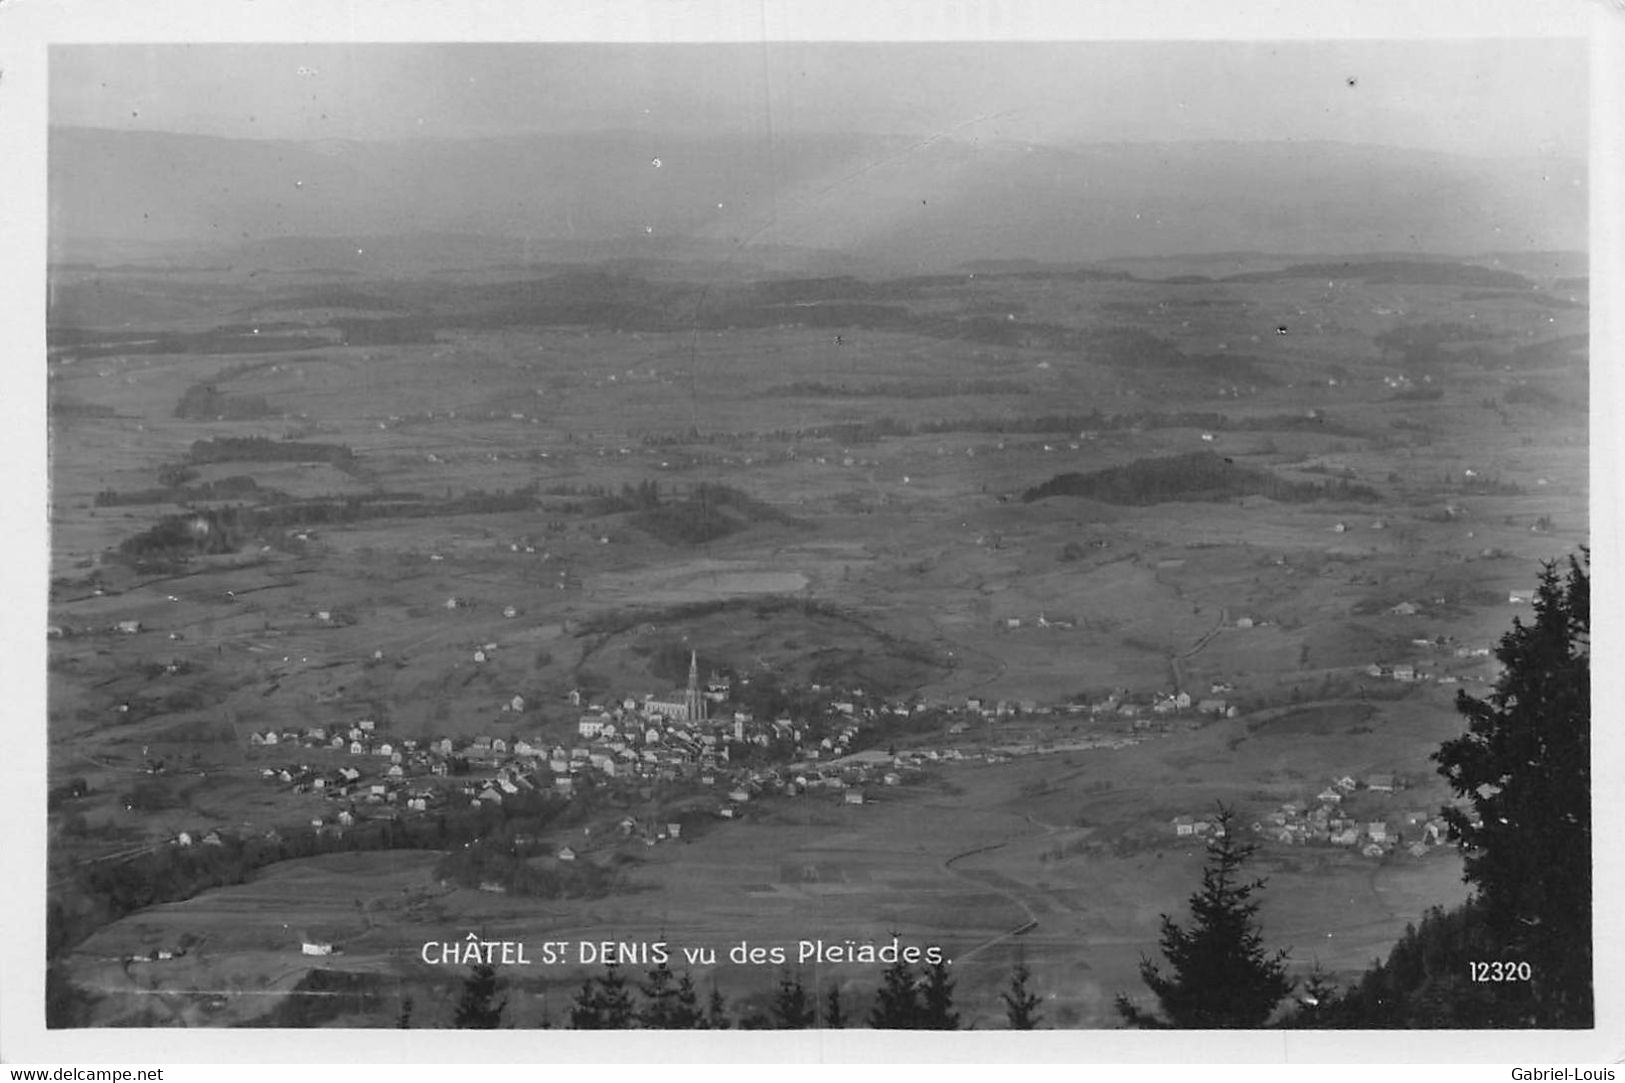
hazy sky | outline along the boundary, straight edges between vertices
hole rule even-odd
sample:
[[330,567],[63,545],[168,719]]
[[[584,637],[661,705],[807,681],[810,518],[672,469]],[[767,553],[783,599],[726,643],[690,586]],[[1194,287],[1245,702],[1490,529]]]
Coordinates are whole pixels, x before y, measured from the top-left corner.
[[55,124],[167,130],[258,138],[365,139],[619,128],[698,132],[847,131],[1050,142],[1332,139],[1483,155],[1585,155],[1587,144],[1587,48],[1581,40],[1541,39],[1303,42],[1105,42],[1066,44],[678,44],[52,45],[49,54],[50,119]]

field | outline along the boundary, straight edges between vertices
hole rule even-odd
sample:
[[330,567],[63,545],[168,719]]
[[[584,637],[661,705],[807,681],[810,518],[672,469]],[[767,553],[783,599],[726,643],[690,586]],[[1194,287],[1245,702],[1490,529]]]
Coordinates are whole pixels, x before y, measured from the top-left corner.
[[[1171,819],[1233,804],[1247,824],[1344,776],[1400,775],[1399,792],[1355,794],[1364,819],[1435,810],[1449,798],[1427,756],[1460,727],[1455,690],[1484,694],[1497,669],[1488,649],[1521,612],[1540,565],[1587,544],[1586,307],[1570,259],[1533,262],[1504,290],[1473,285],[1481,267],[1344,263],[1332,278],[1308,259],[1259,257],[1228,278],[1206,262],[1094,276],[1054,271],[722,284],[546,267],[402,278],[121,268],[57,270],[51,360],[50,784],[85,786],[51,813],[53,899],[79,923],[58,957],[100,1023],[264,1022],[313,968],[375,976],[342,1019],[389,1026],[401,998],[452,979],[416,959],[424,940],[653,941],[720,947],[817,939],[943,944],[954,962],[966,1024],[999,1025],[996,991],[1024,957],[1056,1026],[1109,1027],[1116,993],[1141,993],[1137,965],[1200,879],[1201,840],[1173,835]],[[829,792],[756,796],[735,819],[718,818],[728,781],[622,779],[573,798],[545,844],[628,861],[620,886],[600,898],[527,898],[441,883],[432,850],[337,853],[266,863],[244,882],[109,915],[82,895],[80,869],[174,846],[178,833],[308,834],[335,801],[264,775],[296,760],[327,772],[357,761],[348,748],[285,749],[252,742],[263,731],[378,723],[394,739],[576,744],[583,710],[680,688],[691,652],[766,723],[820,695],[959,713],[873,716],[864,740],[891,753],[963,751],[849,806]],[[1427,909],[1466,896],[1450,847],[1370,858],[1348,848],[1262,842],[1265,940],[1349,979]],[[1147,732],[1126,715],[1066,712],[1066,704],[1141,702],[1178,691],[1226,698],[1233,716],[1184,714]],[[565,964],[519,973],[531,1019],[557,1015],[588,968]],[[778,972],[723,964],[693,969],[738,999],[765,997]],[[650,845],[612,832],[618,817],[684,817],[684,837]],[[878,968],[844,964],[812,975],[870,989]],[[968,699],[1022,706],[954,730]],[[301,957],[301,935],[342,942],[341,956]],[[185,957],[130,965],[128,957],[185,940]]]

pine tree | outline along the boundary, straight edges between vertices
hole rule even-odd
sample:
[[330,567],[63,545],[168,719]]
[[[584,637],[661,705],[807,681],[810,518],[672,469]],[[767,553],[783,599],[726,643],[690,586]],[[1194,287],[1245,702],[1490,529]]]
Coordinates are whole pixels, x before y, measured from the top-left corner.
[[465,979],[462,994],[454,1016],[454,1027],[461,1029],[494,1029],[499,1027],[506,1000],[496,1002],[497,979],[494,967],[486,964],[478,964],[472,968],[470,975]]
[[816,1020],[816,1009],[812,999],[806,993],[798,976],[786,971],[781,976],[771,1009],[775,1026],[779,1029],[803,1029],[813,1026]]
[[1339,996],[1339,989],[1317,959],[1303,979],[1301,993],[1296,999],[1296,1006],[1281,1023],[1283,1027],[1317,1029],[1335,1026],[1335,1014]]
[[604,1029],[630,1029],[634,1024],[635,1015],[630,994],[627,988],[626,980],[616,964],[608,964],[603,977],[599,979],[598,1002]]
[[824,1000],[821,1026],[827,1029],[844,1029],[847,1020],[841,1000],[840,991],[838,984],[832,984],[829,989]]
[[670,1018],[669,1026],[673,1029],[696,1029],[701,1027],[704,1021],[698,1001],[698,995],[690,975],[686,970],[678,981],[675,1005]]
[[881,986],[877,993],[876,1002],[869,1015],[869,1025],[877,1029],[912,1029],[918,1026],[921,1012],[917,982],[909,965],[900,959],[884,971]]
[[952,1009],[952,994],[954,983],[948,976],[948,966],[945,961],[939,960],[927,966],[920,982],[921,1010],[917,1025],[920,1029],[943,1030],[959,1029],[959,1014]]
[[639,987],[645,1002],[636,1014],[640,1026],[651,1029],[670,1029],[677,1009],[677,989],[675,976],[666,962],[662,961],[648,972],[648,980]]
[[717,986],[713,984],[708,1000],[702,1025],[703,1029],[720,1030],[727,1030],[731,1025],[730,1018],[727,1013],[725,1001]]
[[626,981],[615,964],[608,964],[602,977],[596,980],[587,979],[577,994],[570,1012],[570,1022],[573,1029],[591,1030],[602,1029],[632,1029],[636,1018]]
[[1005,1006],[1009,1028],[1013,1030],[1035,1030],[1042,1017],[1037,1011],[1042,999],[1028,991],[1026,986],[1031,973],[1023,962],[1018,962],[1012,972],[1009,991],[1000,994]]
[[1464,878],[1475,887],[1485,920],[1503,946],[1497,957],[1530,963],[1533,1013],[1528,1022],[1541,1027],[1590,1027],[1593,1019],[1589,633],[1589,551],[1579,560],[1569,557],[1567,574],[1560,575],[1554,562],[1543,565],[1531,626],[1516,619],[1495,652],[1504,669],[1486,701],[1458,692],[1456,707],[1468,719],[1468,732],[1443,744],[1433,757],[1442,776],[1471,809],[1447,808],[1444,815],[1465,856]]
[[571,1029],[586,1030],[604,1029],[595,980],[589,977],[584,981],[573,1002],[569,1014]]
[[1262,1026],[1295,983],[1286,976],[1287,950],[1266,954],[1254,917],[1260,905],[1252,896],[1265,885],[1264,879],[1242,880],[1239,870],[1255,848],[1236,841],[1232,830],[1233,813],[1221,804],[1214,837],[1209,842],[1202,889],[1190,897],[1192,927],[1183,929],[1166,914],[1162,915],[1160,945],[1171,972],[1166,975],[1148,958],[1141,959],[1141,977],[1158,999],[1165,1020],[1141,1010],[1124,995],[1117,996],[1117,1007],[1124,1020],[1134,1026],[1196,1028],[1253,1028]]

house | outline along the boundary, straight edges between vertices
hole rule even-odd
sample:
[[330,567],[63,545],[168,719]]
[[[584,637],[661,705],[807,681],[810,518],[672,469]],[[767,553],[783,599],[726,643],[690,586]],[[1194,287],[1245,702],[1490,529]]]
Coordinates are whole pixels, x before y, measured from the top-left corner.
[[1362,855],[1371,858],[1379,858],[1383,856],[1385,852],[1383,847],[1374,842],[1366,845],[1361,851]]
[[1404,601],[1390,608],[1388,612],[1393,615],[1408,616],[1415,616],[1419,611],[1419,606],[1412,602],[1408,601]]
[[860,790],[852,789],[848,789],[843,795],[843,803],[849,805],[862,805],[864,802],[864,795]]
[[561,861],[575,861],[577,856],[573,848],[565,846],[558,851],[556,857]]
[[1387,841],[1388,837],[1387,823],[1380,821],[1366,823],[1365,828],[1366,833],[1373,842],[1379,843]]
[[1357,829],[1350,827],[1332,833],[1329,840],[1333,845],[1352,846],[1357,843],[1359,836]]
[[1384,773],[1368,775],[1367,784],[1367,789],[1376,792],[1392,793],[1395,788],[1395,781],[1393,775]]
[[1328,787],[1316,795],[1316,800],[1327,803],[1336,804],[1340,803],[1343,795],[1342,792],[1334,787]]
[[1214,698],[1206,698],[1197,703],[1196,708],[1200,713],[1218,715],[1224,715],[1228,709],[1228,704],[1224,699]]
[[1192,816],[1186,815],[1175,816],[1172,822],[1176,835],[1181,837],[1193,835],[1195,830],[1195,822]]
[[1344,775],[1334,781],[1334,786],[1345,793],[1353,792],[1357,787],[1357,782],[1351,775]]
[[670,838],[675,839],[681,838],[682,824],[678,822],[669,822],[666,826],[667,833]]
[[116,623],[115,627],[118,632],[124,634],[134,634],[139,633],[142,629],[141,621],[135,620],[123,620]]
[[1417,673],[1414,666],[1409,664],[1398,664],[1393,667],[1393,678],[1400,681],[1410,682],[1417,680]]
[[1424,856],[1427,850],[1427,845],[1423,842],[1419,841],[1410,845],[1407,849],[1410,854],[1415,857],[1420,857]]
[[313,956],[327,956],[334,953],[334,946],[328,942],[311,941],[307,939],[302,942],[301,948],[302,954]]

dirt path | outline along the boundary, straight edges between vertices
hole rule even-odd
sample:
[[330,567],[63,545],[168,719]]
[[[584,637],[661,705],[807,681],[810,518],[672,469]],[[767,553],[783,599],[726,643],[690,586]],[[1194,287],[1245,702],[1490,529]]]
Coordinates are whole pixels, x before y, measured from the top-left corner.
[[1036,907],[1028,902],[1025,893],[1033,889],[1003,874],[992,870],[963,869],[955,867],[956,863],[976,855],[1000,849],[1008,845],[1011,840],[974,848],[951,856],[944,861],[944,868],[1005,898],[1020,910],[1024,918],[1021,923],[989,939],[958,955],[955,962],[961,964],[992,947],[1014,937],[1024,935],[1038,927],[1040,914],[1053,912],[1048,904],[1040,900]]

